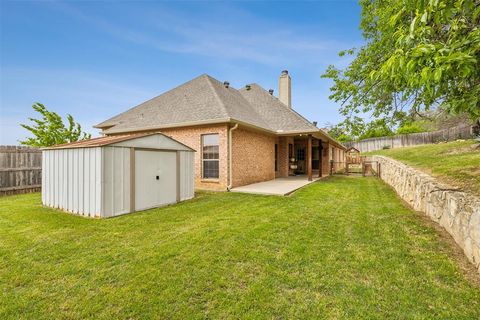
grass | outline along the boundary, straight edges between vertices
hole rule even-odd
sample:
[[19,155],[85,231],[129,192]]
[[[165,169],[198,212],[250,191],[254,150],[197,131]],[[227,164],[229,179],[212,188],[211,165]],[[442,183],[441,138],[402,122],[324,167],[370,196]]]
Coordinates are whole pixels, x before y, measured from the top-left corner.
[[349,177],[334,177],[310,185],[287,197],[261,196],[233,193],[200,193],[196,199],[173,206],[141,212],[107,220],[92,220],[41,207],[39,193],[0,198],[0,319],[52,319],[57,318],[80,319],[144,319],[148,318],[169,319],[239,318],[254,319],[317,319],[321,318],[352,319],[480,319],[480,284],[461,267],[463,262],[456,259],[453,245],[418,214],[405,207],[391,189],[375,178]]
[[443,182],[475,194],[480,195],[480,149],[474,147],[479,143],[473,140],[451,142],[394,149],[381,150],[365,154],[367,155],[376,154],[390,157],[428,173],[437,178]]

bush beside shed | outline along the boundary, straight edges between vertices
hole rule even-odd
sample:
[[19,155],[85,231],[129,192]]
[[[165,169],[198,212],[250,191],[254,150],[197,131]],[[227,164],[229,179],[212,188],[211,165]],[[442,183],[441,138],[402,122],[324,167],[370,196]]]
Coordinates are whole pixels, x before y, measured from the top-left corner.
[[160,133],[151,134],[112,136],[96,138],[43,149],[42,174],[42,204],[89,217],[111,217],[146,209],[170,204],[189,199],[194,198],[194,150],[183,144]]

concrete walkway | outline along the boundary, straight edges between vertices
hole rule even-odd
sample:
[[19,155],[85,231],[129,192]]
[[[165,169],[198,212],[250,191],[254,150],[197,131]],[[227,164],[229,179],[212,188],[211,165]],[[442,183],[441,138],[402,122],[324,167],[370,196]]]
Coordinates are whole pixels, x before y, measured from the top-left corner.
[[295,176],[282,178],[278,178],[273,180],[251,184],[249,185],[233,188],[230,190],[233,192],[252,193],[256,194],[273,195],[279,195],[283,196],[287,195],[304,186],[314,182],[321,178],[315,177],[314,176],[313,181],[308,181],[307,176],[303,175],[301,176]]

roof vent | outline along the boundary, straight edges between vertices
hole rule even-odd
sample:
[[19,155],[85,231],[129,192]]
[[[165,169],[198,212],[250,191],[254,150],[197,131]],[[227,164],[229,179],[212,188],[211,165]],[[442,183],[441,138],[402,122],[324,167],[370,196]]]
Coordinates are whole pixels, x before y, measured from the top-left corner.
[[317,121],[313,121],[313,124],[316,128],[318,123]]
[[251,85],[247,85],[245,86],[246,90],[250,90],[251,89]]
[[274,91],[273,89],[269,89],[269,91],[267,91],[271,94],[269,95],[273,95]]
[[224,81],[224,83],[223,83],[225,87],[225,88],[229,88],[230,84],[228,81]]

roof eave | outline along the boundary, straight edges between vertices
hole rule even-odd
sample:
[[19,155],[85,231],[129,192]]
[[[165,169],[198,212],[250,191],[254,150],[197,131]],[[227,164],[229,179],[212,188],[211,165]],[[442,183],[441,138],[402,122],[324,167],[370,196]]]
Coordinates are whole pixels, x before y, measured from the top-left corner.
[[281,131],[277,131],[277,135],[284,136],[294,135],[305,134],[317,134],[330,141],[337,146],[343,149],[347,148],[342,144],[333,138],[325,132],[323,130],[316,128],[318,129],[307,130],[303,130],[285,131],[279,132]]
[[317,130],[313,129],[308,129],[310,130],[292,130],[288,131],[280,130],[275,131],[276,134],[280,136],[289,135],[305,134],[309,134],[318,133],[319,132],[318,128]]
[[196,126],[213,124],[228,123],[232,120],[229,117],[224,119],[206,120],[186,122],[169,124],[165,125],[155,126],[150,126],[131,128],[124,128],[116,129],[116,131],[114,126],[112,130],[108,129],[103,131],[102,133],[107,134],[115,134],[135,132],[166,129],[173,128],[183,127]]

